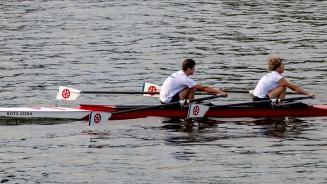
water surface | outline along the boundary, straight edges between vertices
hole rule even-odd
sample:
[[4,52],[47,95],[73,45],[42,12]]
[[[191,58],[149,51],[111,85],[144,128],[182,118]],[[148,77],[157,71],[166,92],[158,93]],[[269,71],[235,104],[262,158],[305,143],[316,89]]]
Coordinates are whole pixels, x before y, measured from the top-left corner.
[[[69,102],[55,101],[58,86],[65,85],[83,90],[140,90],[144,81],[161,84],[168,75],[180,69],[181,60],[191,57],[198,63],[194,79],[200,83],[229,89],[252,89],[258,80],[266,71],[266,59],[273,53],[279,54],[287,60],[285,74],[288,79],[317,94],[317,99],[305,102],[326,104],[327,78],[326,48],[327,44],[327,1],[212,1],[99,1],[20,1],[0,2],[0,106],[70,106],[82,103],[121,104],[158,104],[157,99],[138,96],[114,95],[82,95],[77,101]],[[85,122],[42,122],[11,126],[3,122],[0,127],[0,182],[23,183],[262,183],[326,183],[327,154],[326,139],[327,131],[326,118],[300,118],[270,122],[266,120],[244,119],[229,120],[223,119],[216,126],[186,132],[180,129],[166,129],[161,127],[161,120],[156,117],[138,120],[114,121],[100,127],[88,127]],[[245,94],[231,94],[228,99],[214,101],[214,103],[225,103],[250,100],[250,96]]]

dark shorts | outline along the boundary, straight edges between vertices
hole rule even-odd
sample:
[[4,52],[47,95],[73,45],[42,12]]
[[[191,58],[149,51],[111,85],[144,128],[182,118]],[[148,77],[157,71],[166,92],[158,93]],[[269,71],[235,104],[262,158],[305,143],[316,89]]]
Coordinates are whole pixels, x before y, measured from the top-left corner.
[[[178,93],[173,96],[171,101],[167,103],[178,102],[180,101],[179,94],[179,93]],[[161,104],[166,104],[162,102],[161,102]]]
[[253,101],[259,101],[270,100],[269,96],[267,96],[263,98],[261,98],[254,96],[253,99]]
[[[263,98],[261,98],[254,96],[253,98],[253,102],[266,101],[271,99],[268,97],[270,96],[267,96]],[[271,103],[270,101],[268,102],[261,103],[255,104],[254,105],[254,106],[259,107],[272,107]]]
[[172,102],[179,102],[180,101],[179,94],[180,93],[178,93],[174,95],[171,101]]

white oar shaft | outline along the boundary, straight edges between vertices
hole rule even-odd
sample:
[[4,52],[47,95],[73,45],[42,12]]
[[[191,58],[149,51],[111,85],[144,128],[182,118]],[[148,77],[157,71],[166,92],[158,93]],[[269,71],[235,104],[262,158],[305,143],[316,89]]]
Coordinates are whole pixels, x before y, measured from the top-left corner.
[[130,91],[82,91],[77,89],[71,88],[70,87],[60,86],[58,92],[56,99],[61,100],[76,100],[77,98],[80,94],[142,94],[155,95],[160,93],[158,92],[148,92]]

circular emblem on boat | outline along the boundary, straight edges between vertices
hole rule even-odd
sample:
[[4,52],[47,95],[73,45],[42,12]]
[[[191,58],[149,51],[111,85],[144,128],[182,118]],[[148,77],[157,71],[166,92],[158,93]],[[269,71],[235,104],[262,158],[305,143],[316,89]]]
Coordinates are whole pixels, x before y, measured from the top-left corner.
[[94,121],[95,123],[99,123],[101,120],[101,115],[97,113],[94,117]]
[[70,97],[70,91],[68,89],[64,89],[62,92],[62,97],[66,99]]
[[193,115],[198,115],[200,111],[200,110],[199,106],[194,106],[193,111]]
[[[152,93],[157,92],[157,90],[155,86],[149,86],[148,88],[148,92]],[[153,95],[155,94],[151,94],[149,95]]]

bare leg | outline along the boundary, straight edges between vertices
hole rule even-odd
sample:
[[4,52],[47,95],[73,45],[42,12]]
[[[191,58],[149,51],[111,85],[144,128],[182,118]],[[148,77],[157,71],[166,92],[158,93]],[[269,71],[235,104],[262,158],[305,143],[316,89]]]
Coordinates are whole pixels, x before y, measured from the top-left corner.
[[194,90],[190,88],[187,88],[185,89],[179,93],[179,98],[182,99],[190,99],[188,100],[194,99],[194,94],[195,96]]
[[194,99],[195,95],[195,91],[192,89],[190,89],[188,95],[188,99]]
[[284,91],[283,89],[279,96],[279,99],[284,99],[286,95],[286,87],[284,87]]
[[273,98],[276,97],[280,99],[284,99],[285,98],[286,90],[286,86],[281,86],[277,87],[271,90],[268,94],[269,98]]

